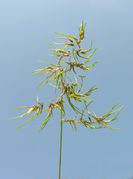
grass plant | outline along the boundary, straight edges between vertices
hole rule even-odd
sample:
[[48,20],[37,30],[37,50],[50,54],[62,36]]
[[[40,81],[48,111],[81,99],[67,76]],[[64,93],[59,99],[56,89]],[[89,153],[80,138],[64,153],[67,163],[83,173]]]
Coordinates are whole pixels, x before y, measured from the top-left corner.
[[[114,129],[111,124],[111,123],[117,119],[118,115],[123,107],[117,104],[113,105],[110,110],[109,110],[102,115],[98,115],[90,111],[89,106],[93,101],[91,97],[92,93],[98,89],[95,86],[88,88],[85,92],[84,87],[84,81],[87,76],[87,72],[94,69],[97,62],[93,62],[93,60],[96,50],[92,45],[92,42],[90,42],[90,46],[86,49],[83,46],[85,39],[86,24],[83,20],[79,28],[79,32],[77,36],[71,34],[67,34],[59,32],[58,31],[57,36],[63,41],[60,43],[54,43],[51,56],[52,55],[55,60],[54,64],[49,63],[41,68],[34,71],[33,74],[40,74],[44,75],[43,80],[39,83],[39,87],[46,87],[46,85],[50,85],[56,90],[57,90],[59,95],[55,97],[54,102],[52,98],[50,103],[46,106],[37,98],[35,105],[20,107],[26,109],[24,113],[16,117],[20,119],[29,116],[31,117],[23,124],[19,127],[22,127],[44,113],[45,113],[45,119],[41,124],[39,129],[41,130],[45,128],[47,124],[54,114],[54,110],[59,110],[60,114],[60,144],[58,174],[58,179],[61,179],[62,150],[63,130],[63,126],[65,123],[70,125],[72,128],[77,129],[77,126],[81,125],[82,126],[89,129],[98,129],[105,128]],[[71,108],[74,114],[69,118],[67,114],[67,109],[68,105]]]

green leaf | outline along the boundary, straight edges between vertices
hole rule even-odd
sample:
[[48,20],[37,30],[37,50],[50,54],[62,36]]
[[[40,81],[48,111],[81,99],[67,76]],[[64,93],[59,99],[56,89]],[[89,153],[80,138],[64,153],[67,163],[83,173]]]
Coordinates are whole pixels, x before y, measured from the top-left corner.
[[43,129],[46,125],[50,119],[51,117],[52,116],[48,114],[45,119],[43,123],[41,124],[40,129]]
[[25,122],[21,125],[16,128],[19,129],[26,126],[28,124],[34,120],[37,116],[38,115],[35,115],[33,116],[29,119],[25,121],[27,122]]
[[89,71],[90,70],[99,62],[95,62],[91,64],[90,64],[86,67]]
[[77,108],[79,107],[77,107],[73,104],[68,96],[66,96],[69,104],[71,107],[76,113],[81,114],[80,110]]
[[91,87],[88,91],[82,94],[82,96],[86,97],[91,95],[92,92],[98,89],[99,88],[93,87]]
[[[108,112],[103,115],[103,118],[106,118],[114,114],[115,114],[112,119],[115,120],[119,114],[120,112],[123,109],[123,106],[122,106],[116,109],[117,106],[118,106],[118,104],[113,105],[112,108]],[[115,110],[116,109],[116,110]]]

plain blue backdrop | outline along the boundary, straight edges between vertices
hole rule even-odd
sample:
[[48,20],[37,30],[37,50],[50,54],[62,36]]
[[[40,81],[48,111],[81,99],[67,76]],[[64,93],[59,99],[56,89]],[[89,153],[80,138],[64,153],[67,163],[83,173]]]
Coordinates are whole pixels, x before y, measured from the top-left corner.
[[91,39],[98,50],[94,58],[100,62],[92,72],[88,73],[89,77],[85,85],[89,87],[96,84],[99,89],[94,96],[95,102],[91,107],[96,113],[101,114],[110,108],[114,103],[119,102],[125,106],[117,121],[113,123],[113,127],[120,127],[119,131],[115,132],[107,129],[95,131],[80,127],[77,132],[73,131],[69,126],[64,125],[63,147],[62,179],[130,179],[133,175],[133,120],[132,116],[133,110],[133,19],[133,1],[129,0],[83,0],[81,1],[70,0],[0,0],[0,179],[57,179],[59,144],[59,115],[55,111],[55,116],[48,124],[43,132],[38,132],[38,128],[45,116],[45,114],[34,122],[19,131],[15,128],[22,122],[16,121],[12,121],[9,119],[22,112],[16,110],[16,106],[34,104],[36,95],[45,103],[55,96],[51,88],[40,89],[39,91],[36,87],[41,78],[31,74],[33,70],[41,67],[40,61],[51,60],[49,43],[55,39],[55,32],[59,31],[76,34],[83,18],[87,24],[87,38],[86,45]]

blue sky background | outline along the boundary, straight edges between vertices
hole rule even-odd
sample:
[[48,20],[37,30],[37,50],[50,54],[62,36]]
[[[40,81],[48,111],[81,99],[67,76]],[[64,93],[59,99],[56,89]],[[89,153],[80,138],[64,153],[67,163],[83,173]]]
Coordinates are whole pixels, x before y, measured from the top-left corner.
[[133,2],[130,0],[86,0],[79,1],[73,0],[22,0],[0,0],[0,99],[0,106],[1,110],[0,117],[0,179],[53,179],[57,178],[59,143],[59,124],[58,113],[55,113],[55,117],[50,121],[44,131],[40,133],[37,129],[43,120],[44,116],[38,119],[33,123],[18,131],[16,129],[20,122],[8,120],[20,113],[14,107],[22,105],[30,105],[34,104],[36,95],[38,95],[42,101],[46,102],[50,100],[50,96],[54,97],[53,91],[49,88],[45,89],[37,90],[36,86],[41,78],[32,75],[32,71],[40,67],[40,61],[45,60],[51,60],[49,42],[55,39],[55,32],[59,31],[73,33],[77,32],[82,19],[86,20],[87,26],[87,40],[93,40],[94,47],[98,48],[95,59],[101,61],[91,73],[86,84],[89,87],[96,83],[99,89],[95,94],[93,98],[97,101],[90,107],[96,112],[101,114],[110,108],[116,101],[121,103],[126,106],[121,113],[118,120],[113,125],[121,129],[116,132],[108,130],[102,130],[94,131],[79,127],[79,131],[75,132],[68,126],[64,127],[62,179],[130,179],[133,175],[133,144],[132,140],[133,134],[133,121],[132,117],[133,95],[133,22]]

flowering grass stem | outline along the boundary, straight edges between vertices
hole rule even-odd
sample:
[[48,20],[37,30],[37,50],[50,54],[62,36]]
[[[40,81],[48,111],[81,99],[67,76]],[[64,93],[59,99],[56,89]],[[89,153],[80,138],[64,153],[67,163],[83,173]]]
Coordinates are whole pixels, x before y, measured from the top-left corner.
[[[79,30],[78,36],[73,35],[71,34],[57,33],[59,37],[63,38],[63,43],[54,43],[51,56],[55,58],[56,62],[52,64],[48,62],[47,64],[48,65],[34,71],[35,74],[42,74],[47,76],[40,82],[39,87],[44,87],[45,85],[49,85],[53,87],[57,91],[55,99],[51,99],[50,103],[44,105],[44,103],[40,102],[37,96],[36,104],[28,106],[20,107],[26,109],[24,113],[16,117],[19,119],[30,116],[30,118],[23,124],[19,127],[22,127],[41,115],[45,112],[45,116],[44,120],[41,124],[39,129],[44,129],[47,124],[54,114],[55,109],[56,110],[60,111],[60,131],[59,150],[58,179],[61,179],[62,157],[63,128],[64,123],[68,123],[75,130],[79,125],[85,127],[89,129],[99,129],[103,128],[114,129],[110,124],[117,119],[118,115],[123,108],[124,107],[117,104],[112,106],[111,109],[106,112],[102,115],[98,115],[95,113],[90,111],[89,107],[93,100],[90,95],[98,88],[95,87],[87,88],[87,90],[84,90],[84,81],[86,77],[86,73],[94,68],[97,62],[90,62],[92,61],[96,51],[92,46],[92,40],[90,46],[84,49],[83,43],[85,39],[86,22],[82,21]],[[72,110],[73,114],[69,118],[68,111],[66,106]],[[89,80],[85,83],[88,84]]]
[[62,140],[63,134],[62,136],[63,132],[63,118],[62,120],[63,114],[61,110],[60,123],[60,145],[59,158],[59,168],[58,179],[61,179],[61,172],[62,158]]

